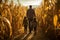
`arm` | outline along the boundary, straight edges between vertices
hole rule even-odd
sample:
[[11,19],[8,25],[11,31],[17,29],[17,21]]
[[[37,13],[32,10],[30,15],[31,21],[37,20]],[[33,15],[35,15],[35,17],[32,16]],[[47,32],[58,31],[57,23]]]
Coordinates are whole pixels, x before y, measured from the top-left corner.
[[34,18],[36,15],[35,14],[35,10],[33,10],[33,14]]

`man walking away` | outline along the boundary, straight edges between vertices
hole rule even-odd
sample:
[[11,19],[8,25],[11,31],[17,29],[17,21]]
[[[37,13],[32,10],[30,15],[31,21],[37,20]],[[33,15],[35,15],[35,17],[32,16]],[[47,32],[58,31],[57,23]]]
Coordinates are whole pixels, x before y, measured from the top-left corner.
[[30,24],[31,20],[32,21],[35,16],[35,12],[33,8],[32,10],[32,6],[30,5],[28,10],[27,11],[27,15],[26,13],[29,23],[29,33],[31,29]]

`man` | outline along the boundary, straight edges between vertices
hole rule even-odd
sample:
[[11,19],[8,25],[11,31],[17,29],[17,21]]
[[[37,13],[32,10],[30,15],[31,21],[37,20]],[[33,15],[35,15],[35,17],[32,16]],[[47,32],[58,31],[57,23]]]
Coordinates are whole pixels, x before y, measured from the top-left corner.
[[29,31],[31,34],[31,28],[33,27],[30,27],[30,23],[33,19],[35,17],[35,13],[34,8],[33,10],[31,5],[30,5],[28,10],[27,11],[27,16],[29,23]]

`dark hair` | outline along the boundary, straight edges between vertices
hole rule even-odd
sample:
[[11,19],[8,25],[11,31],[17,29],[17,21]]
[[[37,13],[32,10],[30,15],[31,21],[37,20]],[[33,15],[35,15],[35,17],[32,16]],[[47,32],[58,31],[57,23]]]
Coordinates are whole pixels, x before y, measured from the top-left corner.
[[26,19],[26,17],[23,18]]
[[36,21],[36,18],[34,18],[34,21]]
[[28,6],[31,8],[32,8],[32,5]]
[[0,15],[1,17],[1,12]]

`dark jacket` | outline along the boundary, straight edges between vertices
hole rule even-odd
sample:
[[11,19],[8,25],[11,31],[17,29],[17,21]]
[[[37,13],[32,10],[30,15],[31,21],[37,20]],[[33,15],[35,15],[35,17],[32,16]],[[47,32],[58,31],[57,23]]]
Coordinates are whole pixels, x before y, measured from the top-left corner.
[[32,9],[28,9],[27,12],[27,16],[28,20],[32,19],[35,15],[35,11]]
[[28,21],[25,17],[23,21],[24,26],[27,25],[28,25]]

